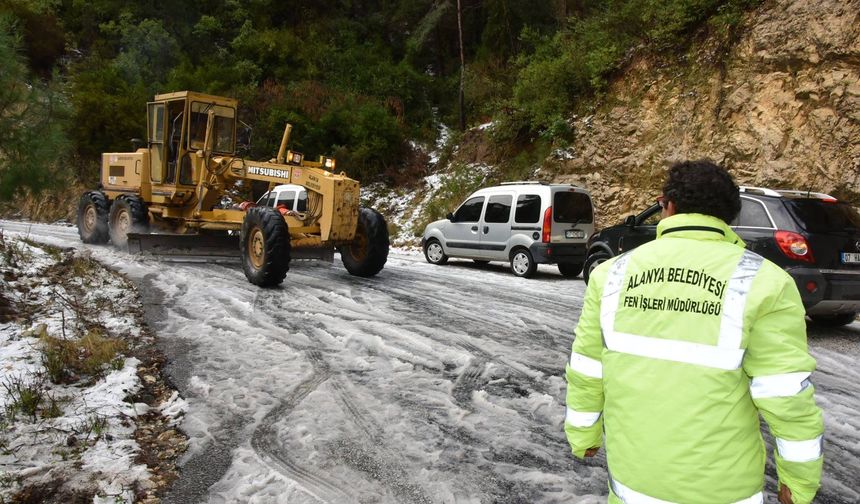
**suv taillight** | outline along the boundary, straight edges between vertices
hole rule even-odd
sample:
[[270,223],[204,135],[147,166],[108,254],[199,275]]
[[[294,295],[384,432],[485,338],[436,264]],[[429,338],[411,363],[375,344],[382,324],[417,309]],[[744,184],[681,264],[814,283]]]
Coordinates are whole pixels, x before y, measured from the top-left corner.
[[780,249],[788,258],[811,263],[815,263],[811,249],[806,239],[800,234],[788,231],[779,230],[774,233],[774,237]]
[[542,230],[542,243],[550,243],[551,234],[552,214],[552,207],[548,207],[545,211],[544,216]]

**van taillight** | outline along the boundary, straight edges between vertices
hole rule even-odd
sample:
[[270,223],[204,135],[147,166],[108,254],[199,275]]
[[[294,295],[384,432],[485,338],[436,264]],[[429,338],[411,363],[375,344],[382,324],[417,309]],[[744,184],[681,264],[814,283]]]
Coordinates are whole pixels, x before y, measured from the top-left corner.
[[811,263],[815,262],[813,257],[811,248],[805,238],[800,234],[788,231],[779,230],[774,233],[774,237],[780,249],[788,258]]
[[552,207],[548,207],[545,212],[544,215],[542,230],[542,243],[550,243],[551,234],[552,214]]

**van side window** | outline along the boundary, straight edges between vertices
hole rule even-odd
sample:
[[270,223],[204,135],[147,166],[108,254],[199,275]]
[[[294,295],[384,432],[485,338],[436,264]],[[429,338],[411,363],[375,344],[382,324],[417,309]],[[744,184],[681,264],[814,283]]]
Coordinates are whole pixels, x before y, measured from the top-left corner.
[[497,195],[495,196],[491,196],[487,205],[484,222],[489,223],[505,223],[509,222],[511,210],[511,205],[513,199],[511,195]]
[[478,222],[484,202],[484,196],[472,198],[463,203],[454,215],[454,222]]
[[541,199],[539,195],[527,194],[518,196],[515,217],[515,223],[537,223],[540,219]]

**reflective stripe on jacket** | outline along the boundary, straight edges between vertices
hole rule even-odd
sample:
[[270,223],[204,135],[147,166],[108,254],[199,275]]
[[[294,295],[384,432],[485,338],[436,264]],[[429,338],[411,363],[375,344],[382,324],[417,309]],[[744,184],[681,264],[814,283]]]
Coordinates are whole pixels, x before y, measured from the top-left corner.
[[819,485],[822,466],[822,419],[809,378],[816,362],[807,352],[804,310],[793,279],[776,265],[743,248],[743,241],[720,219],[698,214],[679,214],[660,221],[657,239],[603,264],[592,272],[566,372],[568,384],[565,430],[574,454],[580,458],[588,448],[600,446],[605,431],[607,463],[610,475],[610,502],[641,503],[762,503],[765,451],[759,425],[759,413],[767,421],[776,441],[776,461],[779,480],[791,489],[795,504],[810,503]]

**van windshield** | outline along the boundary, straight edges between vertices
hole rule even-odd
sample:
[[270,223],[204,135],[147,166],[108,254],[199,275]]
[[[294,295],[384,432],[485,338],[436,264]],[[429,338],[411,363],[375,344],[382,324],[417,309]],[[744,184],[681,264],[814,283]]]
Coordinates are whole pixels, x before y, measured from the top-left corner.
[[590,198],[586,194],[577,192],[558,192],[554,194],[553,209],[554,221],[562,223],[589,223],[593,222],[593,212]]
[[817,233],[842,232],[860,229],[860,214],[848,204],[840,202],[831,202],[815,199],[797,199],[785,201],[791,212],[808,232]]

